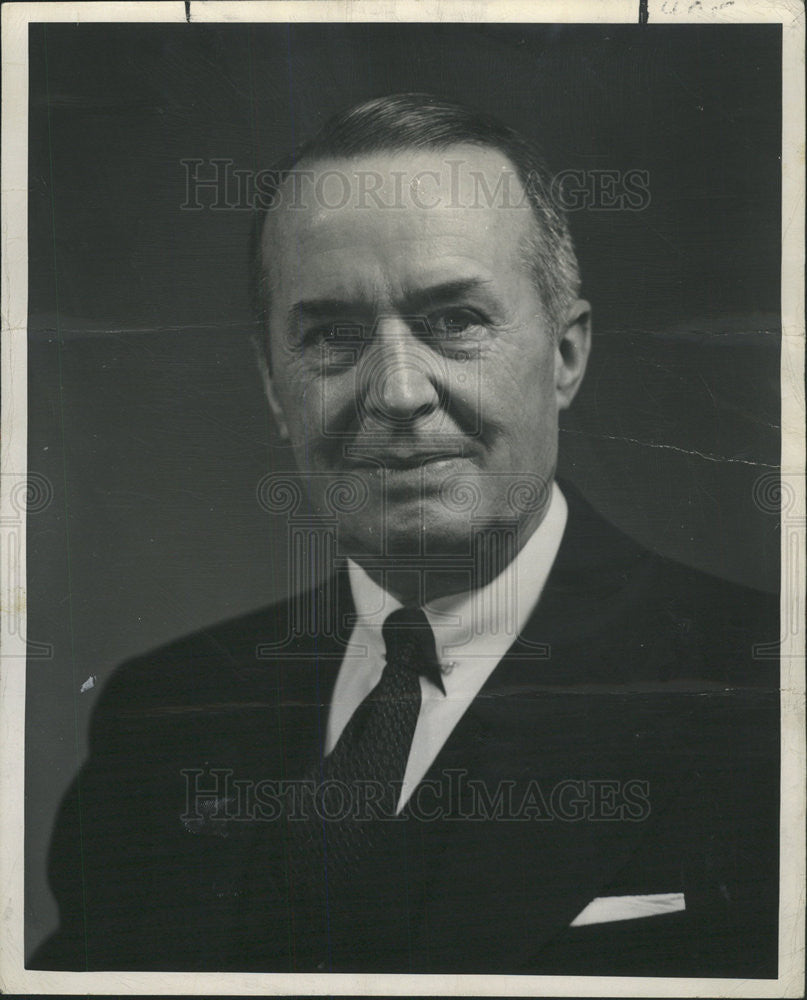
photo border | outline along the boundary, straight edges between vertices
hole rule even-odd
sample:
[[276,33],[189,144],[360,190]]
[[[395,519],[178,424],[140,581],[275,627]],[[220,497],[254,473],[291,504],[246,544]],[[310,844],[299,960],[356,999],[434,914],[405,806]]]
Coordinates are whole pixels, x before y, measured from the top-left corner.
[[[800,0],[573,0],[320,0],[270,0],[184,3],[170,2],[6,3],[2,9],[2,391],[0,470],[0,522],[3,582],[0,588],[0,888],[3,917],[0,947],[0,989],[10,993],[197,995],[321,994],[508,996],[801,997],[804,981],[805,792],[804,655],[805,560],[804,313],[804,9]],[[28,24],[36,22],[174,22],[207,23],[324,22],[439,22],[636,23],[644,16],[653,24],[740,23],[782,23],[783,34],[781,426],[782,572],[782,620],[802,621],[802,628],[783,637],[781,663],[781,796],[779,978],[775,980],[507,975],[286,974],[31,971],[23,968],[24,745],[26,633],[25,518],[19,514],[20,484],[27,488],[27,358]]]

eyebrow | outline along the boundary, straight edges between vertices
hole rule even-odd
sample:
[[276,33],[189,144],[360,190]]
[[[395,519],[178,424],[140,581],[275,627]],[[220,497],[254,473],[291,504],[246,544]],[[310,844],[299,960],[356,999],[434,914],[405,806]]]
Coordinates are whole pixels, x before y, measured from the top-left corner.
[[[333,298],[329,297],[297,301],[287,312],[287,329],[292,336],[296,333],[302,320],[368,314],[373,312],[366,300]],[[494,283],[490,279],[470,278],[446,282],[420,289],[413,290],[405,295],[400,305],[404,313],[416,313],[426,308],[436,306],[442,302],[453,301],[474,292],[485,292],[485,286]]]

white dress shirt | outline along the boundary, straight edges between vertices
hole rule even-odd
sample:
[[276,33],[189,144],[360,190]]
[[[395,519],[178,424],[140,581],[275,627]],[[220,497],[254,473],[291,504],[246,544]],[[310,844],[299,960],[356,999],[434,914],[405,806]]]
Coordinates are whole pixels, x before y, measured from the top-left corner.
[[[421,676],[422,701],[398,806],[400,812],[438,754],[467,708],[522,630],[539,599],[559,549],[568,514],[567,504],[558,486],[554,482],[547,514],[507,568],[482,589],[436,599],[423,608],[434,632],[437,655],[441,665],[445,694],[426,678]],[[387,616],[403,605],[370,578],[358,564],[349,561],[348,572],[357,618],[335,685],[326,734],[326,753],[330,753],[355,710],[379,682],[385,662],[385,648],[381,630]]]

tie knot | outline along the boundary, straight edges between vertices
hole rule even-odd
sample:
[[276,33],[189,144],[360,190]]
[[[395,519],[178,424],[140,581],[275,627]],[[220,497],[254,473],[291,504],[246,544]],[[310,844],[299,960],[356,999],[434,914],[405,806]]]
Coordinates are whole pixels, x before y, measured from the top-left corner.
[[427,678],[444,692],[443,684],[436,651],[433,632],[425,613],[418,607],[403,607],[389,614],[383,625],[382,631],[386,652],[387,664],[394,667],[404,667]]

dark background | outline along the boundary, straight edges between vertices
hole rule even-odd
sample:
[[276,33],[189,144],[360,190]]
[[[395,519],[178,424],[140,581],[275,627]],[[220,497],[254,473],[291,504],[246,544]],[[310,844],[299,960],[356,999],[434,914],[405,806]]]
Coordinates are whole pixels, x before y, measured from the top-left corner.
[[610,518],[646,545],[726,578],[775,591],[779,578],[777,523],[753,501],[754,483],[779,462],[780,30],[778,26],[261,25],[32,25],[30,38],[29,467],[49,480],[53,499],[28,519],[28,636],[52,647],[52,656],[29,660],[27,720],[27,919],[29,952],[54,924],[55,910],[45,885],[44,862],[55,806],[84,756],[87,719],[103,682],[118,661],[185,632],[273,600],[286,591],[285,524],[261,510],[255,491],[263,474],[289,468],[289,453],[274,437],[252,350],[247,247],[251,219],[248,211],[185,211],[185,159],[231,158],[238,169],[264,169],[340,107],[371,96],[402,90],[428,90],[491,112],[543,143],[555,170],[647,170],[652,201],[644,211],[579,210],[570,217],[595,322],[594,350],[585,384],[561,431],[562,471]]

